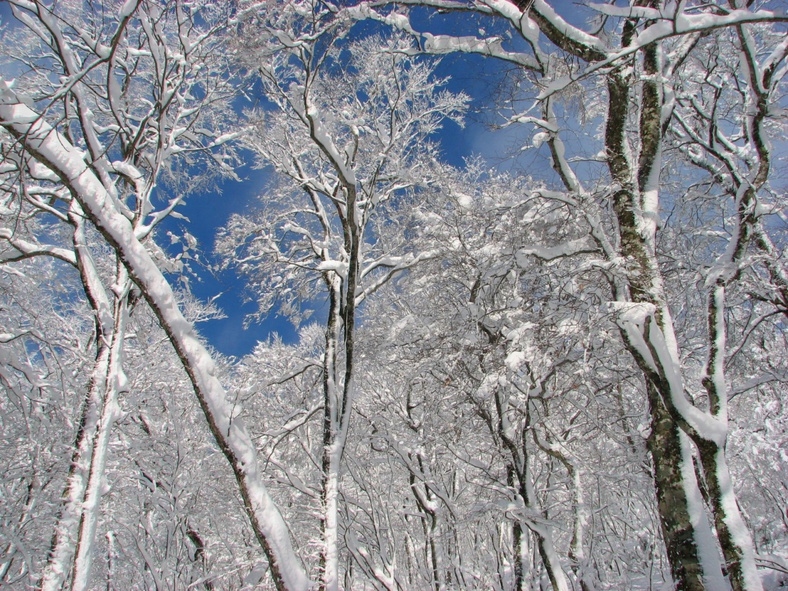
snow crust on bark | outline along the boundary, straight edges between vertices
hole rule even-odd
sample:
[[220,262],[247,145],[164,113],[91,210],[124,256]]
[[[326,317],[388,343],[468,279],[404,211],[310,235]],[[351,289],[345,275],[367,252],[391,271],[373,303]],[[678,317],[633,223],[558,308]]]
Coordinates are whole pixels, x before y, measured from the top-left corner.
[[722,573],[722,566],[717,544],[706,514],[704,503],[697,480],[690,439],[685,433],[680,432],[682,485],[685,491],[690,521],[693,526],[695,541],[703,574],[704,583],[709,590],[717,590],[724,591],[731,588]]
[[75,550],[79,543],[80,525],[83,514],[83,506],[93,463],[103,395],[111,385],[108,381],[111,358],[110,340],[113,334],[114,317],[111,304],[100,278],[91,255],[85,244],[83,213],[77,204],[72,204],[72,220],[75,225],[73,240],[76,256],[72,251],[73,264],[79,267],[84,289],[96,315],[98,330],[98,348],[86,395],[83,401],[81,415],[68,477],[63,495],[50,551],[40,584],[41,591],[56,591],[63,586],[72,567]]

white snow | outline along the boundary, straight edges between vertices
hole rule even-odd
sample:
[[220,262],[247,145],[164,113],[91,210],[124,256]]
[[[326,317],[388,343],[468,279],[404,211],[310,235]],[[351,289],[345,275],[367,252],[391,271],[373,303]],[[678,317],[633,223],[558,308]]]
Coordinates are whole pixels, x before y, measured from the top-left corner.
[[558,258],[570,256],[584,252],[588,252],[594,249],[594,244],[591,239],[587,237],[569,241],[565,243],[550,247],[537,245],[533,246],[524,247],[518,250],[516,254],[516,261],[520,267],[525,268],[528,266],[527,256],[533,256],[548,261]]
[[344,279],[346,279],[348,270],[348,263],[340,261],[332,260],[322,261],[316,268],[316,270],[321,271],[335,271],[338,275]]
[[127,0],[121,7],[118,12],[118,19],[119,21],[131,16],[136,9],[138,5],[140,0]]
[[539,65],[533,57],[527,54],[507,51],[502,47],[502,38],[496,37],[482,39],[472,36],[455,37],[448,35],[435,35],[428,33],[423,34],[425,39],[424,46],[425,51],[435,54],[445,54],[457,52],[476,53],[493,57],[518,64],[529,69],[538,69]]
[[463,209],[468,210],[472,209],[473,203],[473,197],[469,195],[462,193],[458,193],[454,196],[456,196],[458,203]]
[[532,147],[538,148],[549,138],[549,134],[546,132],[537,132],[532,138]]
[[515,351],[506,356],[505,363],[510,372],[517,372],[522,365],[525,361],[525,353],[521,351]]

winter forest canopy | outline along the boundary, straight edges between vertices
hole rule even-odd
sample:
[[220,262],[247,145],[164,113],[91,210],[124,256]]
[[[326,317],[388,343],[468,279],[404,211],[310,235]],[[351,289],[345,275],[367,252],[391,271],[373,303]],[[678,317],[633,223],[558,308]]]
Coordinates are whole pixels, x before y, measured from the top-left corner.
[[[265,0],[4,0],[0,49],[0,588],[27,589],[527,590],[761,590],[788,586],[788,181],[785,175],[788,122],[788,8],[783,0],[580,0]],[[191,289],[211,273],[234,277],[233,288],[252,303],[247,323],[260,342],[243,357],[223,356],[200,332],[202,324],[222,316],[222,301]],[[498,151],[464,148],[461,125],[493,125],[482,137]],[[199,222],[230,209],[216,234],[197,240]],[[286,318],[296,330],[292,339],[267,335],[274,317]],[[226,188],[243,183],[254,197],[236,205]]]

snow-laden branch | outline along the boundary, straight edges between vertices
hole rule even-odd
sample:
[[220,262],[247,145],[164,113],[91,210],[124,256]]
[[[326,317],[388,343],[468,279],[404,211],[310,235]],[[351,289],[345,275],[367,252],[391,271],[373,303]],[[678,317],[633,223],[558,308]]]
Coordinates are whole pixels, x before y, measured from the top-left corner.
[[0,255],[0,264],[4,263],[17,261],[37,256],[51,256],[74,266],[77,264],[76,257],[72,251],[64,248],[50,245],[44,245],[31,242],[15,236],[13,232],[6,228],[0,228],[0,240],[5,240],[19,254],[11,253]]
[[727,421],[719,420],[692,405],[685,395],[681,374],[676,361],[670,351],[669,345],[655,319],[656,307],[649,303],[610,302],[611,308],[616,314],[616,321],[626,335],[630,345],[636,352],[641,361],[646,364],[653,379],[665,383],[666,394],[670,397],[664,401],[666,406],[673,411],[684,425],[692,437],[712,442],[719,446],[724,446],[727,436]]
[[538,245],[523,247],[517,250],[515,255],[517,263],[521,268],[528,268],[527,256],[532,256],[546,261],[550,261],[559,258],[572,256],[584,253],[595,253],[599,251],[598,247],[590,237],[585,237],[570,241],[551,247]]
[[763,23],[788,22],[788,10],[778,11],[752,11],[741,9],[732,11],[725,15],[680,15],[673,19],[661,20],[646,28],[637,35],[628,46],[614,52],[608,52],[579,73],[554,80],[544,88],[536,99],[543,100],[565,89],[581,79],[619,64],[628,57],[634,55],[649,46],[664,40],[693,33],[707,33],[719,29],[748,24]]
[[214,437],[233,468],[240,487],[246,510],[259,541],[268,555],[274,579],[281,589],[305,591],[312,585],[292,546],[287,526],[264,485],[258,465],[256,448],[243,422],[233,414],[224,389],[217,377],[215,363],[196,335],[193,327],[182,315],[172,288],[145,248],[136,237],[130,221],[121,213],[99,179],[86,163],[81,152],[30,108],[18,100],[4,82],[0,88],[0,124],[19,140],[30,153],[56,173],[70,190],[97,228],[115,249],[156,315],[176,350],[190,379]]
[[[413,26],[408,16],[396,13],[382,14],[372,9],[373,2],[349,8],[344,12],[348,17],[360,20],[375,20],[385,24],[397,30],[410,34],[422,41],[420,50],[411,50],[410,53],[427,53],[435,55],[442,55],[458,52],[484,55],[512,63],[530,70],[541,71],[541,64],[530,54],[520,52],[510,51],[503,48],[503,39],[497,36],[484,38],[468,36],[436,35],[426,32],[419,33]],[[451,8],[457,8],[455,3]]]
[[466,36],[458,37],[447,35],[435,35],[423,32],[424,42],[423,46],[424,52],[436,55],[443,55],[457,52],[478,54],[503,60],[531,70],[540,70],[540,64],[531,56],[527,54],[505,50],[502,44],[503,40],[499,37],[485,38],[481,39],[473,36]]
[[602,60],[609,51],[605,44],[597,37],[569,24],[559,15],[555,11],[546,0],[533,0],[529,14],[535,21],[544,34],[557,46],[587,61],[592,62]]
[[365,299],[377,291],[387,283],[397,274],[408,269],[413,267],[421,262],[435,258],[439,253],[432,251],[426,251],[416,255],[412,254],[401,256],[396,256],[390,255],[384,256],[372,262],[363,269],[360,275],[362,279],[368,274],[377,269],[385,268],[385,272],[370,284],[357,291],[356,296],[356,305],[360,305]]
[[[654,21],[660,21],[664,24],[672,25],[673,33],[680,34],[695,31],[705,30],[749,23],[770,22],[783,22],[788,21],[788,9],[776,10],[762,10],[752,11],[745,9],[737,9],[726,11],[721,14],[704,13],[694,14],[641,6],[617,6],[606,4],[588,4],[589,7],[605,15],[623,18],[636,18]],[[682,3],[671,3],[673,8],[680,7]]]

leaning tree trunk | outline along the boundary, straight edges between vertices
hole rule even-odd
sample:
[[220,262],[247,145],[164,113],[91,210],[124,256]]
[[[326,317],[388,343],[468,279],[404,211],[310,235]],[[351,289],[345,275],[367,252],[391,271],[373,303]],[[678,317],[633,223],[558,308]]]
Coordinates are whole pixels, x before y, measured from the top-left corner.
[[94,540],[99,517],[101,496],[105,483],[105,469],[107,460],[109,441],[114,423],[121,414],[117,395],[126,387],[126,379],[123,369],[123,353],[126,327],[129,311],[129,295],[132,284],[124,267],[119,261],[116,276],[117,292],[115,296],[114,313],[114,321],[106,379],[104,381],[105,389],[103,397],[101,415],[96,428],[94,448],[91,460],[74,561],[71,591],[85,591],[88,587],[93,554]]
[[22,143],[27,151],[56,174],[83,208],[87,216],[115,250],[155,314],[177,353],[188,375],[214,438],[234,471],[246,512],[259,543],[267,555],[274,583],[279,591],[307,590],[311,583],[293,548],[289,531],[279,511],[268,493],[259,470],[256,447],[242,421],[233,415],[233,411],[226,398],[226,392],[216,377],[216,366],[209,353],[197,337],[192,326],[180,312],[173,290],[143,245],[136,236],[129,220],[122,214],[93,171],[85,166],[83,155],[40,116],[20,101],[4,83],[0,87],[0,124]]

